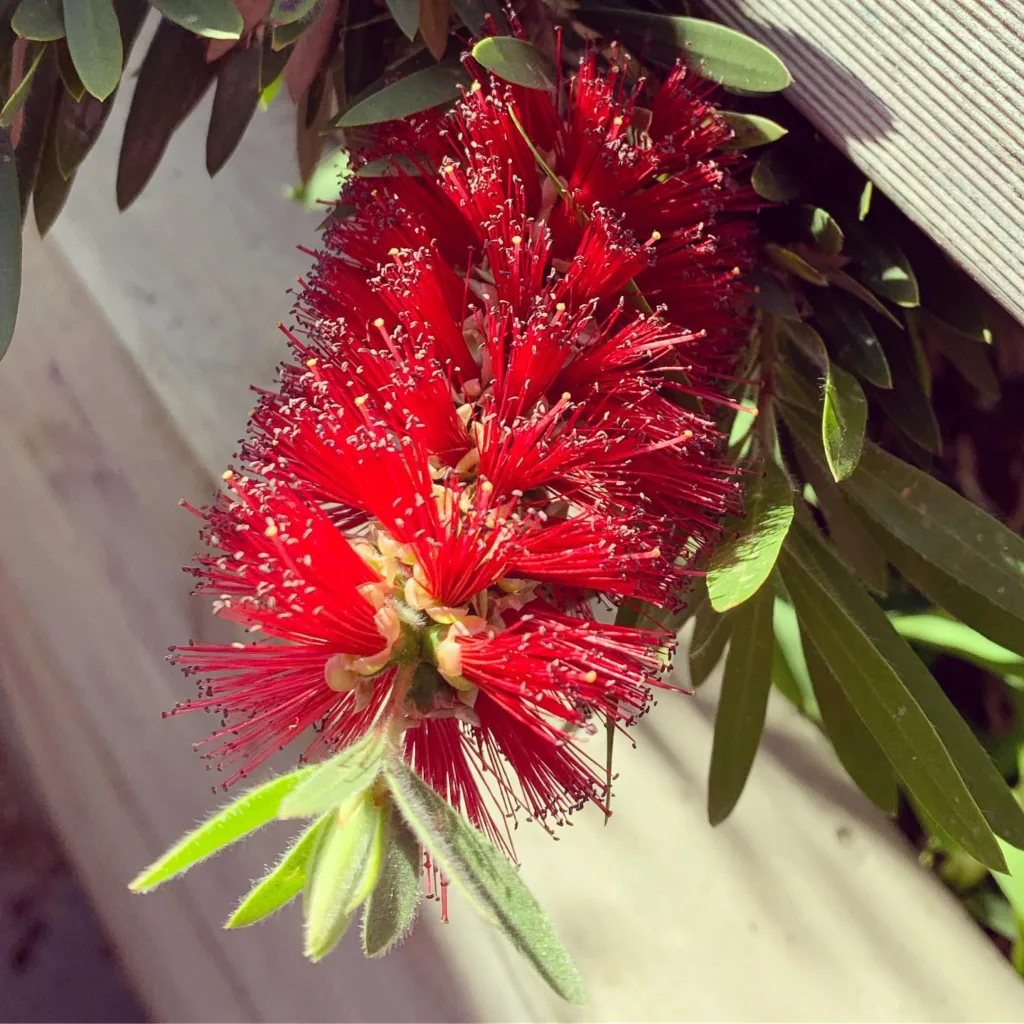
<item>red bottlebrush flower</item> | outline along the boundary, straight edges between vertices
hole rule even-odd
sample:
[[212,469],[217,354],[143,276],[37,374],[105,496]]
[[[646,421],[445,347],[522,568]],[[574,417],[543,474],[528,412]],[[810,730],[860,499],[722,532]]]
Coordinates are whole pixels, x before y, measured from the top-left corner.
[[715,152],[729,131],[706,101],[707,86],[681,67],[647,100],[621,70],[602,71],[591,53],[572,82],[550,94],[509,85],[482,73],[454,110],[380,128],[377,136],[409,153],[421,173],[351,181],[344,199],[356,215],[331,222],[300,300],[278,391],[261,393],[226,494],[201,514],[210,548],[193,570],[218,612],[259,635],[253,643],[179,647],[173,657],[200,680],[200,697],[179,707],[217,709],[225,718],[209,756],[235,780],[313,726],[306,758],[343,747],[371,729],[389,729],[423,779],[509,850],[508,816],[558,820],[587,800],[604,805],[604,774],[585,749],[598,717],[624,728],[642,714],[665,669],[673,639],[661,630],[608,625],[595,619],[592,601],[642,600],[671,608],[696,551],[714,540],[721,518],[736,508],[738,489],[708,407],[728,401],[723,391],[744,342],[746,300],[738,274],[750,263],[752,197]]

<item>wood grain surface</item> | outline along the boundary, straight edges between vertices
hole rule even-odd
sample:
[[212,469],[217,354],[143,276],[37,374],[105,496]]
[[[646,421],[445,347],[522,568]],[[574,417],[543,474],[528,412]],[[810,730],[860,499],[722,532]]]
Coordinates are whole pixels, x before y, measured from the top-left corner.
[[1020,0],[704,0],[708,9],[726,22],[761,39],[783,57],[796,79],[787,94],[799,109],[1000,302],[1024,323],[1024,5]]

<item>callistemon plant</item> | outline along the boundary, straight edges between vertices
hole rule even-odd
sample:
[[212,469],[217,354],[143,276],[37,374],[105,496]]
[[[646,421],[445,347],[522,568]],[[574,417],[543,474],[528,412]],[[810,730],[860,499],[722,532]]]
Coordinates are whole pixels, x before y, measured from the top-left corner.
[[[199,696],[175,710],[212,709],[224,716],[207,753],[231,787],[286,744],[300,744],[303,768],[259,786],[183,841],[134,883],[147,890],[274,817],[308,817],[313,823],[240,905],[228,925],[253,924],[304,890],[307,956],[318,960],[332,948],[361,904],[365,952],[379,955],[406,934],[424,887],[447,920],[450,881],[502,926],[562,996],[581,999],[579,979],[547,921],[514,870],[510,825],[520,816],[551,828],[588,802],[608,813],[608,778],[598,730],[627,728],[645,712],[671,661],[674,639],[655,614],[678,609],[684,585],[741,495],[715,420],[745,341],[747,296],[738,281],[751,256],[753,193],[732,178],[719,149],[732,133],[708,103],[708,84],[680,65],[656,89],[630,79],[613,52],[606,70],[590,51],[573,77],[546,90],[493,78],[467,56],[472,83],[452,109],[376,127],[359,151],[364,165],[398,153],[389,175],[353,177],[301,291],[278,390],[260,393],[239,458],[214,506],[200,510],[208,552],[193,570],[219,615],[245,626],[247,642],[178,647],[172,658],[199,681]],[[633,625],[609,624],[615,605],[626,610]]]

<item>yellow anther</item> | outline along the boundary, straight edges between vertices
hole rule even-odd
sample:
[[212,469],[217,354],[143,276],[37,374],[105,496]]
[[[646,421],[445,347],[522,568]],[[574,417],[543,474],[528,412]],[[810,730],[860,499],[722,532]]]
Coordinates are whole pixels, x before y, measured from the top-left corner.
[[221,475],[221,479],[224,481],[230,481],[235,475],[233,471],[227,468]]
[[493,492],[494,486],[492,482],[488,480],[484,480],[480,485],[481,489],[484,493],[489,494]]
[[358,407],[363,407],[367,403],[369,396],[365,394],[358,397],[354,400],[354,404]]
[[596,683],[598,676],[596,671],[592,670],[584,674],[583,678],[586,683],[591,684]]

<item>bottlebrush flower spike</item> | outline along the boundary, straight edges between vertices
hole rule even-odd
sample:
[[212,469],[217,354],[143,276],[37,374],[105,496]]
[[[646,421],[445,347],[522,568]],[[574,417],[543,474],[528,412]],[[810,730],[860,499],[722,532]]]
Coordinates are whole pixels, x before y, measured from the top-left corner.
[[[624,729],[642,715],[662,678],[674,639],[658,628],[631,628],[597,621],[594,605],[643,600],[671,609],[696,553],[715,540],[724,514],[737,510],[739,490],[709,410],[722,403],[748,328],[740,272],[751,262],[753,194],[735,181],[717,148],[730,134],[707,101],[709,86],[680,65],[650,97],[620,69],[601,70],[590,52],[575,77],[550,94],[493,79],[467,58],[476,81],[453,109],[378,128],[364,159],[401,150],[420,172],[351,180],[343,198],[356,215],[331,221],[301,294],[278,391],[260,393],[235,469],[216,505],[198,511],[210,549],[192,570],[217,611],[257,635],[249,644],[195,644],[177,649],[172,658],[199,680],[199,697],[176,708],[216,710],[224,717],[207,753],[230,786],[283,746],[300,741],[306,762],[329,756],[378,733],[429,787],[512,855],[509,823],[519,816],[555,824],[587,801],[605,807],[604,773],[586,747],[600,719]],[[391,799],[378,782],[367,791],[379,807]]]

